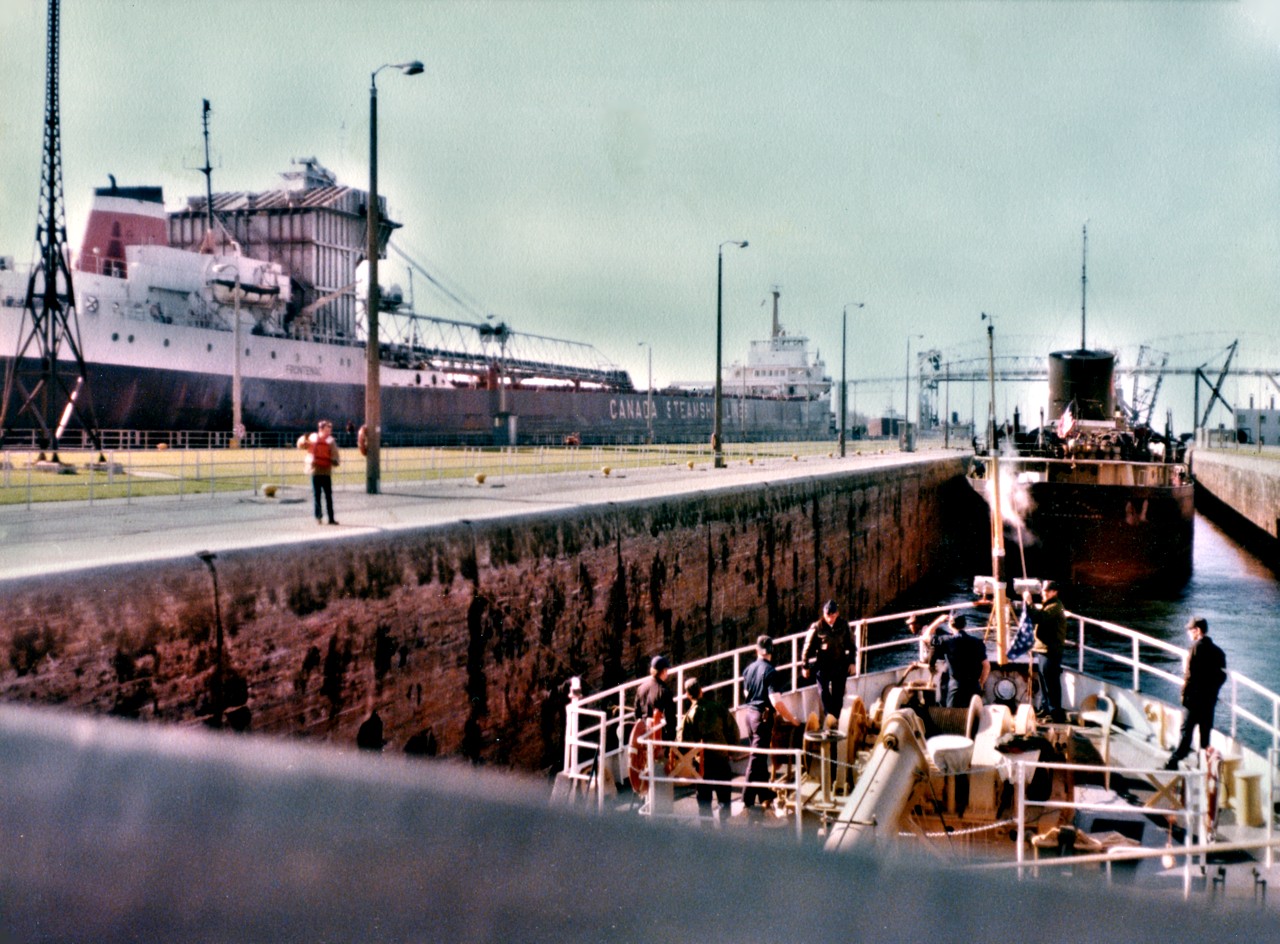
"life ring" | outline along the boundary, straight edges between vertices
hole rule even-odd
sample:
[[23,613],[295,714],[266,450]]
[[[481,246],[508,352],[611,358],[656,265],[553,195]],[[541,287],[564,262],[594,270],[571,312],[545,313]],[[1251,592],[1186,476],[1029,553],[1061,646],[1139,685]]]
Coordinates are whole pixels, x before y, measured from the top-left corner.
[[[628,776],[633,791],[639,795],[647,792],[649,781],[648,763],[649,753],[649,745],[642,742],[649,737],[661,737],[663,721],[661,712],[655,711],[653,719],[639,719],[633,727],[629,743]],[[655,763],[662,759],[664,754],[662,749],[654,748]]]
[[358,431],[357,438],[357,445],[360,453],[363,457],[368,455],[368,434],[366,425],[361,425]]
[[1221,772],[1221,754],[1215,747],[1207,747],[1205,751],[1205,786],[1206,796],[1205,829],[1207,834],[1212,836],[1216,830]]

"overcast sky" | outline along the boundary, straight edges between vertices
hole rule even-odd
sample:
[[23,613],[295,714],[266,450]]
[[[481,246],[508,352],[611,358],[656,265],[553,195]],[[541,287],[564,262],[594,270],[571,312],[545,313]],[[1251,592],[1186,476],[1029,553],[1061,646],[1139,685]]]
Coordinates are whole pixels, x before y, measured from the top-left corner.
[[[743,357],[749,340],[768,336],[770,287],[779,286],[785,327],[812,337],[838,379],[842,306],[865,302],[850,318],[849,377],[901,375],[908,336],[955,359],[986,354],[981,311],[995,315],[997,353],[1030,355],[1079,345],[1081,225],[1089,220],[1088,342],[1132,360],[1140,343],[1168,352],[1176,366],[1203,364],[1238,337],[1247,366],[1279,366],[1280,272],[1280,5],[1268,2],[680,2],[427,2],[63,0],[61,91],[64,173],[71,243],[77,250],[91,191],[114,173],[121,185],[162,185],[170,208],[203,191],[200,100],[211,99],[215,191],[273,189],[292,158],[315,157],[351,186],[368,187],[368,75],[382,63],[421,58],[425,75],[379,74],[379,187],[401,229],[396,242],[475,306],[519,330],[590,342],[645,384],[645,342],[652,342],[656,381],[711,377],[714,359],[717,245],[747,238],[748,249],[726,248],[724,282],[725,362]],[[46,16],[45,0],[1,0],[0,253],[30,261],[39,199]],[[857,391],[859,410],[901,402],[901,384]],[[469,316],[415,281],[418,309],[451,317]],[[1168,403],[1190,426],[1190,384],[1170,381]],[[1233,386],[1235,395],[1280,393],[1264,380]],[[383,281],[409,281],[393,255]]]

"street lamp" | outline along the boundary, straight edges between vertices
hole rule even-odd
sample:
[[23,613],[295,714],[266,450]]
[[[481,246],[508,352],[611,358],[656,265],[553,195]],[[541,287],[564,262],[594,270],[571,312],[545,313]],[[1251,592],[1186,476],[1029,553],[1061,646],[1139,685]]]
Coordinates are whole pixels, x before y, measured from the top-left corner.
[[902,451],[912,451],[909,433],[910,373],[910,356],[911,340],[916,339],[922,339],[924,334],[908,334],[907,340],[906,387],[904,410]]
[[650,342],[642,341],[637,344],[648,348],[648,370],[647,403],[646,415],[647,419],[647,441],[648,445],[653,445],[653,386],[652,363],[652,346]]
[[378,313],[380,304],[378,276],[379,234],[380,227],[377,182],[377,101],[376,74],[386,68],[398,69],[407,75],[421,74],[425,68],[419,60],[396,64],[384,64],[371,73],[370,90],[370,181],[367,212],[368,226],[367,264],[368,286],[366,305],[367,311],[365,422],[367,438],[366,489],[369,494],[377,494],[380,490],[381,403],[380,388],[380,348],[378,328]]
[[840,396],[840,410],[839,453],[842,458],[846,456],[846,432],[847,378],[847,311],[850,306],[861,310],[864,306],[864,302],[846,304],[843,310],[842,319],[842,372]]
[[234,350],[232,384],[232,442],[238,445],[243,435],[242,412],[241,346],[240,309],[241,285],[238,266],[230,263],[223,263],[212,266],[212,272],[225,272],[229,270],[234,272],[233,301],[234,311],[233,320],[233,344]]
[[719,244],[718,255],[715,379],[714,392],[714,425],[712,439],[712,445],[714,457],[713,464],[715,468],[725,468],[723,453],[722,432],[722,370],[721,366],[722,348],[722,295],[723,273],[723,249],[727,244],[746,249],[749,243],[745,240],[740,241],[728,240]]
[[221,620],[217,576],[215,565],[216,553],[205,550],[197,552],[196,556],[206,564],[212,576],[215,611],[216,637],[216,657],[213,692],[214,702],[214,713],[211,723],[213,727],[222,728],[224,707],[224,681],[223,677],[224,653],[223,628]]

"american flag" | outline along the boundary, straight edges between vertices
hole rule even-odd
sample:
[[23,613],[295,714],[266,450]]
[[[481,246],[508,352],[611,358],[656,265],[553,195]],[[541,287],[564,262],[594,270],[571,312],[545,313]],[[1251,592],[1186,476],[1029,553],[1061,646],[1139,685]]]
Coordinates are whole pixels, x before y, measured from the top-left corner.
[[1057,425],[1057,436],[1061,439],[1065,439],[1070,433],[1074,427],[1075,421],[1071,411],[1070,405],[1068,405],[1059,418]]
[[1034,642],[1034,631],[1028,607],[1024,607],[1015,635],[1010,645],[1007,656],[1010,660],[1020,658],[1030,651]]

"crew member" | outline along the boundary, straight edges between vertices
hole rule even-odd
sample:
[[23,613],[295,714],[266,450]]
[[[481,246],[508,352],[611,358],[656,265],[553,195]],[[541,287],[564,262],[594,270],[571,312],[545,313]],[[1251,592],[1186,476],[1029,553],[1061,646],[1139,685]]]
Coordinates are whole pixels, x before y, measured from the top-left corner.
[[810,626],[803,653],[803,676],[807,679],[816,678],[825,715],[839,718],[843,705],[847,680],[853,664],[853,656],[847,623],[840,618],[839,605],[833,600],[828,600],[823,608],[821,617]]
[[1192,643],[1186,663],[1181,699],[1185,712],[1179,743],[1166,764],[1166,769],[1176,769],[1180,761],[1189,754],[1194,731],[1199,728],[1199,741],[1201,749],[1209,747],[1219,690],[1226,680],[1226,661],[1224,652],[1210,639],[1207,620],[1197,616],[1186,625]]
[[674,696],[666,681],[669,673],[669,662],[663,655],[655,655],[651,660],[649,678],[642,682],[637,689],[635,700],[636,719],[653,720],[655,711],[661,711],[663,726],[662,741],[674,741],[677,729],[677,720]]
[[967,707],[974,695],[980,695],[990,670],[990,663],[984,643],[966,630],[966,621],[963,615],[953,613],[949,620],[949,631],[935,635],[930,656],[931,667],[939,660],[945,660],[948,670],[949,679],[946,686],[944,703],[946,707]]
[[[743,672],[744,705],[749,748],[766,750],[771,744],[775,713],[788,723],[795,725],[800,724],[784,703],[783,679],[772,664],[773,640],[767,635],[760,635],[756,643],[757,658]],[[753,750],[747,772],[748,784],[768,783],[769,779],[769,757]],[[765,787],[748,786],[743,795],[744,810],[752,810],[757,800],[765,807],[775,798],[774,791]]]
[[1066,718],[1061,702],[1061,680],[1063,655],[1067,630],[1067,622],[1064,608],[1058,597],[1057,585],[1050,581],[1044,581],[1041,589],[1042,601],[1038,606],[1032,605],[1030,591],[1024,592],[1023,598],[1026,610],[1034,626],[1035,634],[1032,652],[1042,684],[1042,699],[1041,714],[1054,722],[1061,722]]

